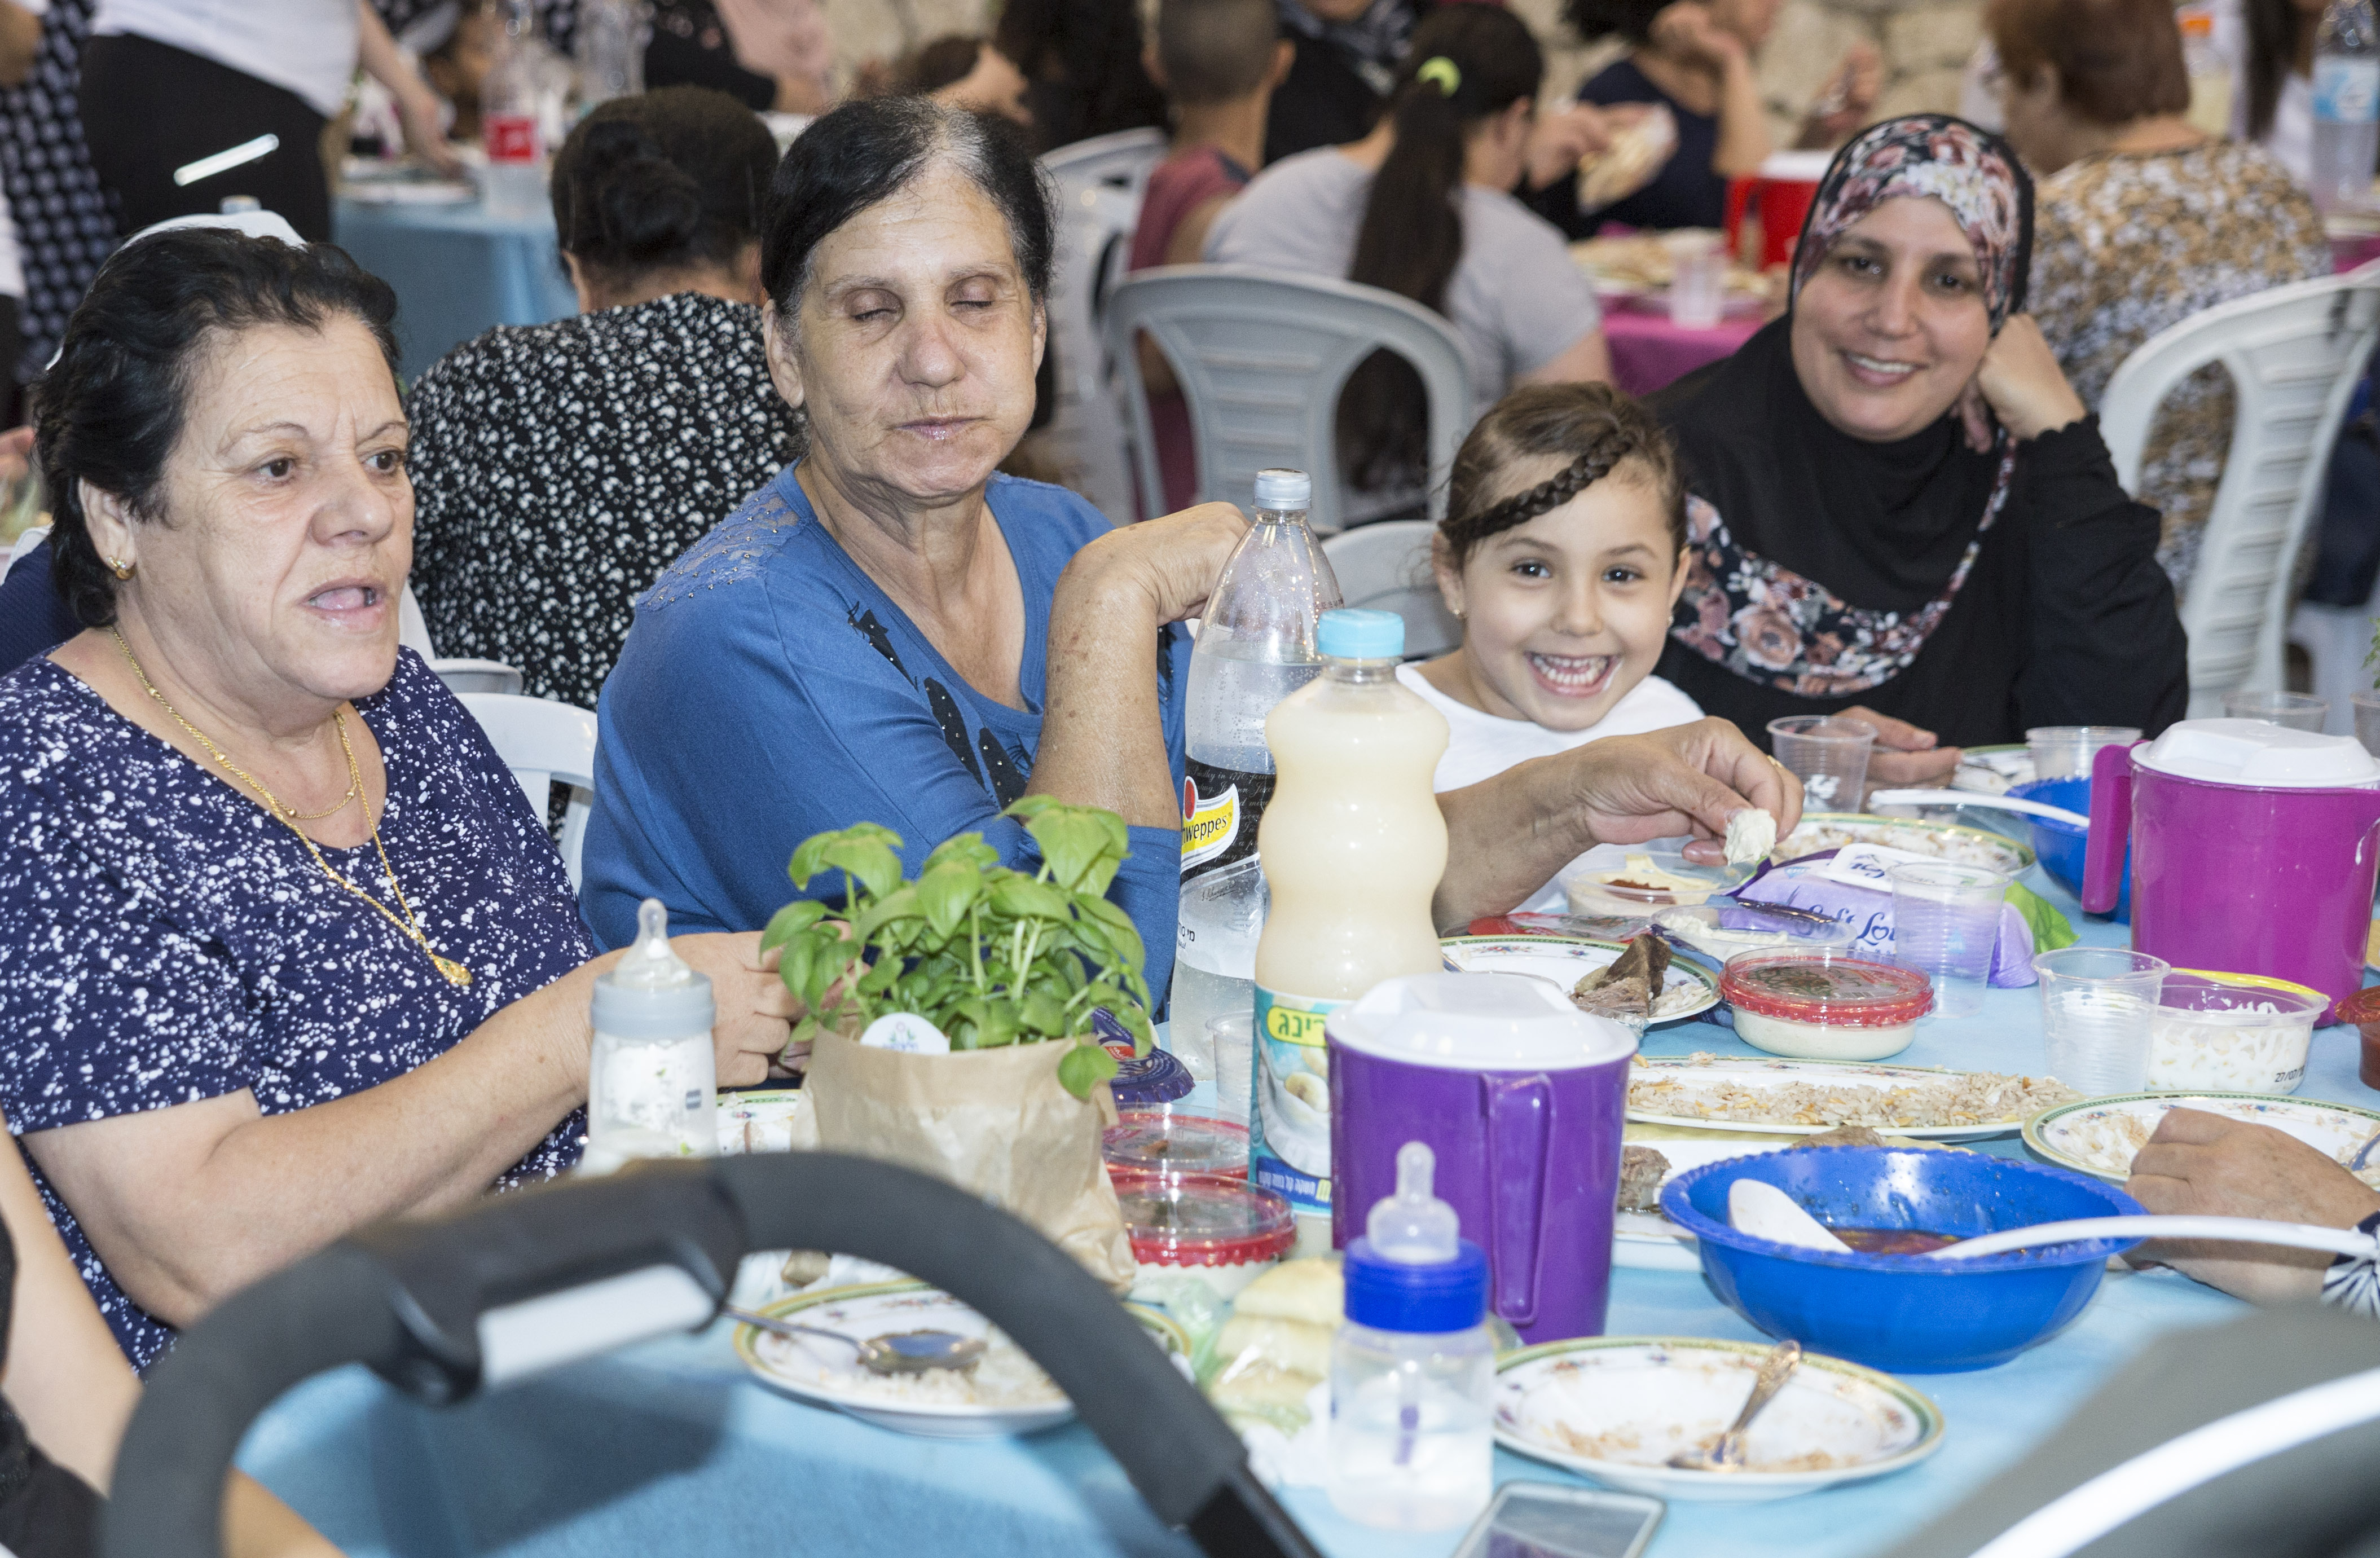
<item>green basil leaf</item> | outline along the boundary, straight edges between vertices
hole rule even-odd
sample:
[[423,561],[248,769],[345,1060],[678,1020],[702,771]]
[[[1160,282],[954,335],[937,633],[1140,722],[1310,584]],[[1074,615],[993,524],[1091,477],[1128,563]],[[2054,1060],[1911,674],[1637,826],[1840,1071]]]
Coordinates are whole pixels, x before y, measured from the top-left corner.
[[1058,1079],[1074,1096],[1087,1102],[1097,1085],[1117,1075],[1118,1062],[1103,1048],[1094,1042],[1075,1045],[1062,1058],[1058,1069]]
[[959,930],[969,910],[985,892],[983,878],[977,868],[962,860],[951,860],[930,866],[916,883],[915,893],[931,927],[945,937]]
[[870,903],[855,918],[852,927],[853,939],[868,945],[879,945],[881,928],[898,921],[921,918],[924,912],[917,887],[913,884],[905,886]]
[[1068,1018],[1063,1003],[1043,991],[1028,990],[1016,1004],[1024,1027],[1028,1030],[1044,1038],[1067,1037]]
[[771,948],[782,944],[823,919],[827,911],[825,904],[816,900],[803,899],[787,904],[773,916],[763,932],[759,950],[764,954]]
[[[901,883],[902,869],[898,854],[880,837],[842,838],[832,843],[821,853],[825,864],[842,870],[864,884],[871,896],[882,896]],[[897,840],[897,835],[885,834]]]
[[990,890],[990,902],[998,911],[1013,917],[1063,921],[1071,919],[1068,895],[1050,884],[1019,875],[1013,875],[1006,880],[996,882]]
[[999,867],[1000,858],[997,851],[984,841],[980,833],[968,832],[953,835],[940,845],[926,858],[922,870],[928,872],[946,864],[963,864],[979,875]]

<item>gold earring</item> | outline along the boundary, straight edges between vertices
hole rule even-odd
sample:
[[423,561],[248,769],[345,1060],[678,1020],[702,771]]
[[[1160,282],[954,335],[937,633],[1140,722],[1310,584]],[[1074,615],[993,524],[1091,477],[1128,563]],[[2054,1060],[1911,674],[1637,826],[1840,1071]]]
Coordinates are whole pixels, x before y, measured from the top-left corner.
[[128,580],[134,575],[136,564],[117,558],[111,557],[105,561],[117,580]]

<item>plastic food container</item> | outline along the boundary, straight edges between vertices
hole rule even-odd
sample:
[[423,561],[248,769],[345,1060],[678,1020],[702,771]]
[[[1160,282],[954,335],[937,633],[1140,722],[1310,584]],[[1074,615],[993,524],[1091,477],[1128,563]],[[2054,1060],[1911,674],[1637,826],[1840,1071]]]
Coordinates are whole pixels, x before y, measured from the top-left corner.
[[2313,1029],[2329,998],[2310,987],[2268,977],[2177,968],[2166,977],[2152,1022],[2146,1085],[2150,1090],[2211,1090],[2274,1094],[2293,1094],[2301,1082]]
[[1719,899],[1697,906],[1659,910],[1652,922],[1669,937],[1721,964],[1746,952],[1784,949],[1803,950],[1849,949],[1858,937],[1852,925],[1803,913],[1782,912],[1769,906]]
[[1873,1061],[1897,1054],[1912,1041],[1916,1024],[1935,1004],[1929,980],[1924,973],[1820,947],[1813,950],[1789,948],[1742,953],[1729,961],[1720,980],[1720,993],[1732,1006],[1736,1036],[1756,1048],[1789,1057],[1840,1061]]
[[1280,1261],[1296,1241],[1295,1219],[1286,1199],[1245,1181],[1215,1175],[1160,1175],[1111,1170],[1111,1179],[1120,1202],[1139,1272],[1133,1296],[1164,1303],[1170,1288],[1184,1277],[1203,1282],[1219,1300],[1229,1301],[1259,1274]]
[[1160,1106],[1122,1110],[1118,1124],[1104,1131],[1103,1156],[1112,1171],[1175,1175],[1204,1174],[1245,1180],[1248,1170],[1249,1129],[1244,1125],[1214,1114]]
[[1687,862],[1678,843],[1625,849],[1625,859],[1615,860],[1603,848],[1564,869],[1558,879],[1572,916],[1606,916],[1644,919],[1669,907],[1700,905],[1725,885],[1722,872]]

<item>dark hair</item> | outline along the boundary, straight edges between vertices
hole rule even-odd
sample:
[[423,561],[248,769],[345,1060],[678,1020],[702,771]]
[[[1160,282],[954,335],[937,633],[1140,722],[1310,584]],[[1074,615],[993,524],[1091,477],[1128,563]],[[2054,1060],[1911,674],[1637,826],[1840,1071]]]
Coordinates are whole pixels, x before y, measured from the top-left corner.
[[603,103],[574,128],[553,161],[551,196],[560,248],[595,279],[615,287],[650,273],[702,265],[730,267],[759,234],[761,201],[778,157],[774,140],[758,116],[726,92],[682,84]]
[[1033,83],[1028,99],[1034,113],[1037,150],[1044,152],[1085,139],[1134,128],[1164,126],[1167,121],[1165,98],[1147,74],[1142,59],[1144,36],[1136,0],[1005,0],[992,37],[993,44]]
[[894,91],[911,94],[927,94],[965,79],[977,67],[985,41],[978,37],[964,34],[947,34],[925,43],[897,65],[894,74]]
[[[1436,10],[1420,25],[1385,108],[1395,124],[1395,142],[1372,181],[1348,274],[1351,281],[1386,289],[1443,313],[1445,289],[1462,258],[1465,233],[1458,202],[1463,182],[1466,134],[1475,125],[1536,93],[1544,71],[1543,53],[1524,22],[1500,6],[1464,4]],[[1372,490],[1414,484],[1420,479],[1419,452],[1427,446],[1427,418],[1415,373],[1402,359],[1377,352],[1351,376],[1337,419],[1342,465],[1358,489]]]
[[[1451,475],[1448,509],[1439,529],[1458,569],[1479,544],[1563,504],[1626,461],[1640,461],[1653,476],[1666,517],[1672,559],[1686,543],[1683,484],[1678,457],[1668,433],[1644,405],[1605,383],[1528,385],[1505,396],[1472,429],[1458,453]],[[1492,495],[1510,486],[1510,468],[1519,461],[1547,457],[1568,459],[1566,468],[1531,488]]]
[[1158,57],[1165,77],[1165,91],[1175,104],[1198,105],[1234,102],[1258,90],[1271,70],[1279,40],[1279,21],[1271,0],[1162,0],[1156,22]]
[[1614,35],[1632,44],[1641,45],[1649,43],[1653,20],[1670,0],[1564,0],[1562,14],[1582,41],[1591,43]]
[[141,521],[164,520],[159,493],[165,465],[186,420],[192,381],[212,337],[275,324],[319,332],[334,319],[351,319],[370,331],[395,377],[394,290],[333,245],[299,247],[220,229],[178,229],[141,238],[119,250],[104,263],[67,323],[58,356],[32,390],[37,450],[53,510],[53,585],[86,627],[115,621],[116,580],[99,554],[79,500],[79,481],[117,495]]
[[2004,71],[2011,80],[2028,80],[2045,64],[2058,71],[2060,101],[2068,110],[2097,126],[2119,126],[2154,115],[2184,113],[2190,105],[2190,87],[2178,23],[2170,0],[1991,0],[1985,18]]
[[1051,282],[1056,237],[1053,201],[1039,167],[1015,128],[1002,119],[947,107],[926,97],[905,96],[850,101],[819,118],[795,142],[776,170],[763,211],[762,282],[782,314],[795,313],[819,244],[854,217],[897,194],[939,163],[947,163],[967,176],[1002,213],[1023,280],[1035,303],[1046,300]]
[[2293,71],[2299,30],[2319,26],[2320,13],[2301,13],[2291,0],[2246,0],[2243,8],[2248,42],[2246,131],[2251,140],[2260,140],[2271,131],[2284,80]]

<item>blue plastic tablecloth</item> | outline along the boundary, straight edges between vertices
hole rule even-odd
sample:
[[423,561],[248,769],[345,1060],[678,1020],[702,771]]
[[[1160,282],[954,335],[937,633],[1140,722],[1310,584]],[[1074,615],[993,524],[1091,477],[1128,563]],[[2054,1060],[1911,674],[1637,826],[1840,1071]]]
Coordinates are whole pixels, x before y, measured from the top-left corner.
[[479,202],[447,206],[368,205],[342,199],[334,207],[334,239],[367,269],[389,283],[397,294],[401,371],[408,385],[451,348],[497,324],[536,324],[576,314],[577,298],[560,259],[551,213],[518,218],[493,216]]
[[[326,1376],[286,1396],[250,1435],[242,1463],[359,1558],[388,1554],[597,1558],[654,1553],[832,1555],[1192,1553],[1187,1540],[1157,1526],[1111,1458],[1079,1425],[1027,1439],[962,1443],[909,1439],[779,1396],[741,1372],[722,1326],[571,1369],[459,1409],[434,1413],[397,1397],[359,1369]],[[1909,1378],[1940,1403],[1949,1427],[1940,1454],[1899,1476],[1773,1503],[1672,1503],[1648,1558],[1762,1552],[1773,1558],[1852,1558],[1888,1547],[2046,1436],[2107,1374],[2162,1332],[2219,1323],[2241,1310],[2238,1302],[2168,1272],[2111,1275],[2082,1318],[2064,1333],[1995,1370]],[[1902,1063],[2038,1073],[2045,1054],[2035,991],[1991,991],[1978,1017],[1926,1022]],[[1690,1272],[1617,1272],[1609,1332],[1759,1339]],[[1290,1490],[1284,1502],[1334,1558],[1445,1558],[1458,1533],[1397,1537],[1340,1520],[1318,1491]],[[2357,1033],[2345,1026],[2318,1031],[2301,1097],[2374,1104],[2374,1093],[2355,1079]],[[1753,1053],[1723,1028],[1684,1023],[1648,1035],[1648,1053]],[[1563,1471],[1499,1451],[1499,1477],[1572,1480]],[[2074,916],[2087,942],[2121,945],[2125,929]],[[2032,883],[2073,915],[2072,899],[2034,871]],[[2012,1157],[2025,1154],[2013,1137],[1981,1144]]]

